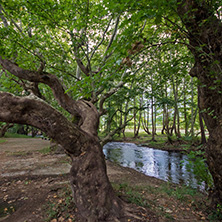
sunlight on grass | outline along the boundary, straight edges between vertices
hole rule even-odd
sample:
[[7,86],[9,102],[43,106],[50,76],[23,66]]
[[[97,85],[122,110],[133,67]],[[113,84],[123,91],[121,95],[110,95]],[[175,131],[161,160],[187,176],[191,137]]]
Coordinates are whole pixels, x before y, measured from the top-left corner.
[[1,139],[0,138],[0,143],[5,143],[6,141],[7,140]]

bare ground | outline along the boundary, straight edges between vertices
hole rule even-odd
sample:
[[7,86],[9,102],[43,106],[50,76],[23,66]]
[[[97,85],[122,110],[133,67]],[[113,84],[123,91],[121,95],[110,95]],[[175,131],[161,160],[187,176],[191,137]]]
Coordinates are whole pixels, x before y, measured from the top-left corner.
[[[75,217],[77,212],[73,213],[74,205],[71,200],[71,195],[69,191],[69,178],[70,160],[65,154],[45,154],[39,151],[44,149],[49,146],[49,142],[41,139],[32,139],[10,138],[5,142],[0,144],[0,221],[11,222],[37,222],[50,221],[54,222],[65,221],[78,221]],[[149,177],[128,168],[124,168],[107,161],[107,169],[109,178],[120,197],[129,200],[130,198],[132,203],[138,203],[143,205],[142,209],[149,209],[141,212],[145,221],[180,221],[185,222],[204,221],[208,221],[207,216],[206,196],[200,193],[193,195],[179,192],[180,186],[170,185],[153,177]]]

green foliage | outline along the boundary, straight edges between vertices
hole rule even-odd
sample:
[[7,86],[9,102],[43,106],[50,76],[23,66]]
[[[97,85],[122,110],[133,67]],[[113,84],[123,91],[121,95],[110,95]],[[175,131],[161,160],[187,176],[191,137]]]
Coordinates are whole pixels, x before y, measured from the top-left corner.
[[[206,163],[205,152],[200,150],[192,150],[187,152],[186,152],[188,159],[188,164],[186,164],[186,167],[188,171],[193,172],[200,186],[203,181],[209,189],[213,187],[213,180]],[[200,148],[201,146],[197,147]],[[183,161],[182,164],[184,163]]]
[[69,189],[66,185],[65,187],[55,194],[51,195],[48,202],[44,207],[44,211],[46,218],[45,220],[47,221],[51,221],[54,219],[63,218],[64,222],[65,221],[72,218],[70,217],[73,217],[73,211],[75,208],[70,188]]
[[30,154],[30,152],[28,151],[17,151],[15,152],[11,152],[10,154],[10,152],[6,155],[11,156],[20,156],[24,157]]
[[209,215],[208,217],[209,221],[213,222],[214,221],[222,221],[222,204],[217,204],[216,209],[212,210]]
[[45,147],[40,150],[38,151],[41,153],[45,155],[49,154],[53,151],[55,151],[50,147]]
[[0,139],[0,143],[3,143],[7,141],[3,139]]
[[124,197],[125,198],[131,203],[138,205],[136,206],[149,207],[149,203],[144,199],[142,194],[131,187],[126,183],[121,183],[123,184],[113,184],[113,186],[116,191],[119,195]]
[[6,132],[5,137],[8,138],[31,138],[33,137],[29,136],[21,134],[14,133]]
[[172,184],[168,183],[167,184],[163,184],[159,189],[163,192],[170,196],[174,196],[175,197],[179,200],[183,201],[187,201],[191,197],[193,197],[198,194],[197,190],[192,188],[188,186],[179,186],[173,187]]

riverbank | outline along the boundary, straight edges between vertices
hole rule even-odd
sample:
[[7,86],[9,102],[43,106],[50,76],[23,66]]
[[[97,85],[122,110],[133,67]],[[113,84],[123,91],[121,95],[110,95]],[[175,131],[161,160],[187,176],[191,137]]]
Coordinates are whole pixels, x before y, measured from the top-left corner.
[[[0,217],[0,221],[17,222],[32,221],[39,222],[48,221],[52,222],[67,221],[79,221],[76,217],[77,212],[73,213],[74,206],[72,200],[69,184],[69,178],[68,173],[70,166],[70,160],[66,155],[56,154],[49,149],[49,142],[39,139],[13,139],[7,138],[5,143],[0,143],[0,167],[1,171],[0,186]],[[107,166],[108,176],[116,192],[119,197],[141,209],[140,214],[144,221],[216,221],[209,218],[215,218],[216,212],[210,209],[208,200],[206,195],[196,190],[191,188],[164,182],[155,178],[146,176],[131,169],[122,167],[107,161]],[[34,143],[39,145],[33,147]],[[12,143],[15,145],[13,149]]]
[[134,143],[137,145],[151,148],[163,150],[168,151],[181,152],[185,152],[185,150],[193,150],[198,147],[199,143],[198,144],[198,139],[191,141],[190,138],[185,138],[177,139],[173,137],[172,138],[170,142],[169,141],[166,135],[159,134],[155,136],[155,141],[153,141],[151,135],[142,134],[136,138],[135,139],[131,133],[129,133],[128,132],[127,137],[123,138],[124,137],[116,137],[115,136],[114,141],[119,142]]

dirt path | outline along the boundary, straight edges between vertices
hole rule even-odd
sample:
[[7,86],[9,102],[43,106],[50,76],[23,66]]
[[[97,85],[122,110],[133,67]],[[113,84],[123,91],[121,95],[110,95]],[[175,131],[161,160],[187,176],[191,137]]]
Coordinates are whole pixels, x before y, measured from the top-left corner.
[[[68,175],[70,167],[70,159],[64,154],[44,154],[38,151],[49,146],[49,142],[41,139],[15,139],[10,138],[4,143],[0,143],[0,221],[11,222],[41,222],[45,221],[44,207],[50,200],[54,202],[57,200],[59,204],[63,199],[58,199],[59,193],[65,187],[69,187],[69,179]],[[198,211],[192,210],[192,200],[190,197],[186,205],[172,197],[159,192],[166,183],[155,178],[149,177],[128,168],[124,168],[107,161],[107,170],[110,181],[123,187],[133,186],[146,201],[156,216],[146,221],[183,221],[187,222],[202,221],[207,221],[203,212],[199,210]],[[74,221],[72,217],[67,220],[59,218],[50,221]]]
[[48,140],[44,140],[39,138],[7,138],[5,143],[0,143],[0,153],[3,152],[16,152],[29,151],[33,151],[40,150],[50,145],[50,143]]

